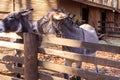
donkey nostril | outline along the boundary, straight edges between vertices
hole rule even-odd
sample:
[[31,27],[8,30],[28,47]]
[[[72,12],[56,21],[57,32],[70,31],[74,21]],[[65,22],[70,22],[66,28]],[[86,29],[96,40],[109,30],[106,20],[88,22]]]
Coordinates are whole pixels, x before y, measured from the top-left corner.
[[1,29],[0,29],[1,32],[3,30]]
[[32,31],[36,33],[38,31],[34,30]]

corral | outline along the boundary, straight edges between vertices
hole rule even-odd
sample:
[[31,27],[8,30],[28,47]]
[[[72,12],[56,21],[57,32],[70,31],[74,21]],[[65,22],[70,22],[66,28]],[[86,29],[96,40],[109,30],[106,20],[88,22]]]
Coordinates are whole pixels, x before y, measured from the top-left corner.
[[[72,67],[68,67],[62,64],[58,64],[51,62],[46,61],[37,59],[39,58],[37,53],[43,53],[60,57],[71,59],[77,61],[82,60],[83,62],[92,63],[96,63],[100,65],[105,66],[117,68],[116,71],[120,69],[120,64],[119,60],[114,60],[97,57],[94,57],[77,54],[70,52],[58,50],[53,49],[49,48],[45,48],[37,47],[38,42],[42,43],[41,42],[41,40],[38,41],[37,36],[33,34],[25,33],[24,34],[24,44],[18,43],[13,43],[4,41],[0,41],[0,46],[8,48],[23,50],[24,50],[24,56],[22,57],[16,57],[12,55],[6,54],[0,54],[1,64],[0,63],[1,67],[0,68],[3,70],[7,70],[13,73],[18,73],[22,74],[24,80],[25,77],[25,80],[37,80],[38,78],[42,80],[63,80],[63,77],[53,76],[49,74],[42,73],[42,69],[46,69],[55,72],[59,72],[59,74],[66,73],[80,76],[89,80],[119,80],[120,78],[118,73],[118,76],[115,76],[104,73],[97,73],[88,69],[80,69]],[[62,38],[52,37],[48,35],[49,36],[44,36],[43,39],[44,43],[49,43],[59,45],[64,45],[68,46],[79,47],[89,49],[93,49],[95,50],[108,52],[115,53],[120,53],[120,48],[119,46],[115,46],[102,44],[96,44],[92,43],[82,42],[75,40],[66,39]],[[4,74],[0,74],[1,78],[1,79],[8,80],[23,80],[18,78],[2,75]],[[15,62],[25,64],[21,67],[13,66]],[[69,44],[70,43],[72,44]]]
[[[44,80],[64,80],[63,75],[63,73],[66,73],[75,75],[80,76],[89,80],[119,80],[120,78],[120,54],[119,56],[120,50],[120,43],[119,45],[120,40],[119,39],[115,40],[113,38],[113,41],[109,40],[105,41],[105,43],[107,42],[111,44],[115,42],[115,45],[95,44],[91,43],[81,42],[80,41],[61,38],[46,36],[44,36],[42,40],[38,40],[37,36],[33,34],[25,33],[24,34],[24,44],[20,43],[17,43],[7,42],[11,39],[9,35],[6,38],[5,34],[3,37],[1,34],[0,43],[0,68],[1,72],[0,76],[0,80],[35,80],[39,79]],[[96,32],[97,30],[99,32],[99,27],[103,32],[100,31],[101,34],[102,33],[107,33],[105,34],[110,35],[114,33],[118,35],[119,37],[119,31],[120,33],[119,26],[119,3],[117,6],[117,11],[115,6],[115,9],[113,5],[106,6],[101,7],[102,3],[101,5],[97,4],[99,0],[91,0],[94,2],[88,3],[88,1],[81,0],[39,0],[41,1],[35,0],[1,0],[1,6],[2,8],[0,12],[1,18],[3,18],[3,15],[12,11],[16,11],[20,9],[21,8],[31,8],[31,7],[35,8],[35,12],[30,16],[30,21],[34,21],[38,19],[44,15],[45,13],[54,8],[58,7],[63,8],[70,12],[72,12],[77,15],[77,17],[81,19],[81,20],[85,20],[90,24],[95,27],[96,27]],[[66,46],[79,47],[89,49],[93,49],[98,51],[97,56],[98,57],[93,57],[82,55],[80,55],[73,53],[65,51],[61,51],[61,47],[62,45]],[[65,58],[73,60],[78,61],[82,60],[83,61],[85,65],[80,69],[72,67],[68,67],[64,65],[64,60]],[[48,48],[48,47],[41,48],[43,47],[38,47],[37,43],[41,43],[41,41],[44,41],[45,45],[50,44],[48,45],[54,44],[58,46]],[[86,62],[87,63],[98,64],[101,72],[99,73],[95,73],[93,65],[91,69],[91,64],[86,65]],[[23,51],[24,51],[24,55],[20,57],[15,56],[14,51],[16,49]],[[18,67],[14,65],[17,63],[23,63],[22,67]],[[17,73],[21,74],[21,78],[16,78],[16,74],[19,74]],[[82,15],[85,13],[88,17],[83,17],[86,15]],[[4,6],[6,5],[10,7],[9,8]],[[17,37],[12,37],[13,38],[12,40]],[[120,0],[115,0],[118,1]],[[94,15],[92,14],[95,13]],[[103,17],[106,16],[105,18]]]

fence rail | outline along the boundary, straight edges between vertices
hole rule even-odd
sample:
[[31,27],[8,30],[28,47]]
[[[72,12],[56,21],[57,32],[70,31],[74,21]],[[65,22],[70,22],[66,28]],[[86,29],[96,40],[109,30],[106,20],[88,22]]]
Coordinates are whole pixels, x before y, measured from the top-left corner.
[[116,53],[120,53],[120,47],[118,46],[109,45],[103,44],[98,44],[94,43],[84,42],[76,40],[69,39],[59,38],[47,36],[43,38],[43,42],[45,43],[49,43],[54,44],[66,46],[76,47],[80,48],[81,47],[82,48],[95,50],[109,52]]
[[[33,34],[25,33],[24,34],[24,44],[7,42],[5,41],[0,41],[0,46],[10,48],[22,50],[24,50],[24,57],[16,57],[12,55],[4,54],[0,54],[0,60],[2,60],[2,62],[0,64],[0,69],[3,69],[8,70],[12,72],[23,74],[24,74],[25,78],[25,80],[39,80],[37,79],[46,80],[66,80],[60,77],[54,76],[39,72],[38,66],[39,67],[43,67],[46,69],[48,69],[62,73],[66,73],[75,75],[80,76],[87,79],[92,80],[98,80],[96,79],[105,80],[120,80],[120,77],[112,76],[110,75],[97,73],[86,70],[70,67],[63,65],[53,63],[45,61],[42,61],[38,60],[38,54],[36,53],[43,53],[47,54],[61,57],[74,60],[77,61],[81,61],[90,63],[97,64],[104,66],[112,67],[120,69],[120,61],[105,59],[96,57],[88,56],[80,54],[77,54],[72,52],[57,50],[46,48],[38,48],[38,43],[47,43],[51,44],[69,46],[76,47],[80,48],[78,47],[89,49],[94,49],[94,50],[110,52],[115,53],[120,53],[120,46],[107,45],[103,44],[99,44],[84,42],[79,41],[70,39],[59,38],[47,35],[48,36],[44,36],[41,38],[39,38],[43,40],[38,41],[38,36]],[[24,64],[24,67],[13,67],[13,64],[12,63],[15,63],[15,62]],[[8,76],[6,77],[9,77],[5,80],[22,80],[24,79],[19,79]],[[10,64],[6,63],[5,63],[3,62],[13,62]],[[5,77],[5,76],[0,74],[0,76]],[[6,45],[3,45],[4,44]]]
[[120,61],[118,61],[106,59],[96,57],[83,55],[74,53],[72,52],[63,51],[51,49],[45,48],[44,49],[42,48],[41,47],[40,52],[51,55],[53,55],[65,58],[77,61],[81,61],[82,60],[84,62],[96,64],[106,66],[117,68],[119,68],[120,70]]
[[3,41],[0,41],[0,46],[2,47],[11,48],[15,49],[24,50],[24,48],[23,44],[19,43],[13,43],[9,42],[5,41],[7,42]]
[[100,74],[93,72],[89,72],[91,71],[76,68],[70,67],[63,65],[56,64],[48,62],[40,61],[39,61],[38,65],[41,66],[46,67],[44,68],[56,71],[63,73],[68,73],[68,74],[80,76],[87,79],[92,80],[98,80],[96,79],[103,80],[119,80],[120,78],[119,77],[109,76],[111,75]]
[[9,76],[3,75],[0,74],[0,79],[5,80],[24,80],[22,79],[21,79]]

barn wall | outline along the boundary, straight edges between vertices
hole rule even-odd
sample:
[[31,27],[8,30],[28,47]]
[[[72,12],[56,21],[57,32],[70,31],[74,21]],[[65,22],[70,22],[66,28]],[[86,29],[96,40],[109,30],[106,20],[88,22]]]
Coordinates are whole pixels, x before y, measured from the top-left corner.
[[116,13],[115,16],[116,27],[120,27],[120,14],[118,13]]
[[58,3],[59,7],[60,8],[64,9],[68,12],[70,12],[78,16],[75,17],[79,19],[81,18],[81,12],[80,5],[81,7],[80,3],[75,2],[71,0],[59,0],[59,5]]
[[89,22],[88,23],[97,29],[99,24],[98,25],[98,21],[100,21],[101,13],[100,14],[100,9],[98,8],[90,7],[89,10]]
[[57,0],[15,0],[15,11],[18,11],[22,8],[26,9],[27,8],[33,8],[34,10],[33,14],[32,14],[30,19],[34,21],[39,19],[46,14],[46,13],[54,8],[57,8]]
[[[59,7],[64,9],[69,12],[76,14],[78,16],[75,18],[79,18],[77,19],[82,20],[82,8],[86,8],[84,7],[88,8],[87,7],[89,8],[89,14],[88,12],[89,16],[88,14],[89,18],[88,21],[89,19],[88,23],[97,29],[98,25],[99,25],[98,21],[100,21],[101,14],[100,13],[100,9],[99,8],[89,7],[86,5],[82,4],[69,0],[59,0]],[[97,0],[96,1],[97,3]],[[69,2],[69,3],[68,4],[68,2]]]
[[[113,22],[114,22],[115,18],[114,16],[116,15],[111,11],[106,11],[106,15],[107,13],[106,18],[106,22],[110,22],[108,21]],[[114,24],[115,23],[106,23],[105,27],[115,27]],[[107,33],[108,32],[112,30],[110,28],[106,28]]]
[[118,7],[120,10],[120,0],[118,0]]
[[13,4],[12,6],[13,1],[12,3],[13,0],[0,0],[0,11],[12,11],[13,9]]
[[[115,18],[115,23],[116,21],[115,27],[120,27],[120,14],[118,13],[116,13]],[[113,30],[116,32],[120,32],[120,29],[115,28],[117,29]]]
[[101,1],[99,0],[94,0],[94,2],[99,3]]
[[9,12],[13,11],[13,0],[0,0],[0,19],[3,19],[5,15]]
[[[106,22],[111,21],[109,22],[114,22],[115,19],[114,14],[115,16],[114,12],[110,11],[106,11],[106,15],[107,13],[106,18]],[[113,24],[108,24],[105,26],[111,26],[112,28]]]

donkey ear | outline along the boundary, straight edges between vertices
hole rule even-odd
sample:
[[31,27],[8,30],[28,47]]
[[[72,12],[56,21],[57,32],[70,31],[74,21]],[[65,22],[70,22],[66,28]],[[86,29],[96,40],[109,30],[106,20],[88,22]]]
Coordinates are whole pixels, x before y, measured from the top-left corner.
[[76,15],[71,13],[69,13],[68,16],[73,19]]
[[21,14],[23,16],[29,15],[33,10],[32,8],[30,9],[24,10],[19,12],[19,14]]
[[30,14],[32,11],[28,11],[28,12],[21,13],[22,16],[26,16]]

